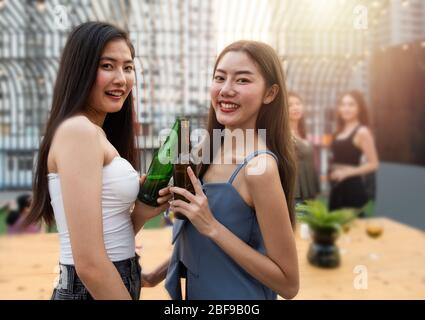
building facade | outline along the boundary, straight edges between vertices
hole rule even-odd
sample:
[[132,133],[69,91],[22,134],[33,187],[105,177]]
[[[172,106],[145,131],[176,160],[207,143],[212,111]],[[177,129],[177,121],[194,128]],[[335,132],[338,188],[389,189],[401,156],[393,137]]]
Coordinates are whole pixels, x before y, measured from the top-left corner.
[[299,93],[305,100],[308,131],[319,146],[333,130],[335,107],[338,96],[348,89],[359,89],[370,98],[370,59],[376,53],[392,46],[402,46],[408,51],[410,42],[425,38],[425,2],[419,0],[165,0],[0,0],[0,190],[30,189],[35,157],[49,111],[55,79],[61,53],[71,29],[82,22],[94,20],[111,22],[128,30],[136,51],[136,73],[137,83],[135,87],[136,105],[140,128],[139,145],[142,149],[142,171],[146,171],[154,149],[160,145],[157,138],[161,129],[169,127],[179,113],[193,118],[195,127],[204,127],[209,105],[209,87],[212,77],[212,68],[218,51],[234,40],[253,39],[267,42],[277,50],[286,73],[288,88]]
[[0,190],[27,189],[31,187],[32,172],[39,144],[48,115],[61,53],[71,29],[82,22],[94,20],[111,22],[128,30],[136,51],[136,107],[140,126],[139,145],[142,149],[142,171],[146,171],[146,166],[150,161],[153,151],[159,144],[157,137],[161,129],[169,127],[177,114],[184,114],[194,119],[196,126],[205,126],[205,119],[208,108],[208,84],[211,78],[209,66],[214,59],[215,51],[212,26],[211,2],[198,0],[185,1],[171,0],[45,0],[14,1],[0,0]]

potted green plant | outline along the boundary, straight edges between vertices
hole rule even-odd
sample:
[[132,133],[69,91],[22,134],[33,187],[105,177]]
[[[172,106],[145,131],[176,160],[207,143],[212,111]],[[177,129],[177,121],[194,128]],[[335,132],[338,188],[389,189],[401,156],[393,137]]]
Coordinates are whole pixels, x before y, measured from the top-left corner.
[[333,211],[329,211],[325,205],[320,200],[310,200],[305,202],[305,204],[298,204],[296,208],[297,216],[297,220],[302,223],[306,223],[309,227],[312,239],[308,252],[308,261],[312,264],[320,267],[331,268],[339,266],[340,262],[340,258],[339,251],[335,243],[342,229],[350,223],[357,217],[358,211],[357,209],[341,209]]

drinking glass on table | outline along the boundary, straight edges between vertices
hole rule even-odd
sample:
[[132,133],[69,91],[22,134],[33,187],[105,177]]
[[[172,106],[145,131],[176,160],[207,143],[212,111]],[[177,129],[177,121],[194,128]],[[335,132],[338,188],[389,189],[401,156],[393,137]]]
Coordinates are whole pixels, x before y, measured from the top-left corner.
[[380,237],[382,234],[384,230],[382,222],[378,219],[368,219],[366,222],[366,232],[368,236],[375,239]]
[[[366,233],[370,238],[375,239],[379,238],[382,234],[384,230],[383,224],[381,220],[374,218],[370,218],[366,220]],[[380,255],[375,252],[371,252],[370,254],[369,252],[369,258],[372,260],[378,260]]]

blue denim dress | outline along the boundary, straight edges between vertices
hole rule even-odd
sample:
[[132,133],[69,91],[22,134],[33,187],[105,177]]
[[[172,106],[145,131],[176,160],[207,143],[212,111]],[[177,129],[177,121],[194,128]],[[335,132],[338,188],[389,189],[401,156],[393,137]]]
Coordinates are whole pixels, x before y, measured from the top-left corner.
[[[172,299],[182,300],[180,277],[186,277],[186,299],[193,300],[228,300],[232,299],[241,300],[253,300],[276,299],[277,294],[249,274],[211,240],[200,234],[190,222],[185,220],[176,220],[173,229],[173,239],[174,247],[166,279],[165,286]],[[208,199],[210,210],[217,220],[243,241],[263,255],[266,251],[254,209],[245,202],[232,184],[239,171],[253,158],[259,154],[269,153],[277,160],[276,156],[267,150],[253,152],[235,169],[228,182],[222,183],[203,183],[203,189]]]

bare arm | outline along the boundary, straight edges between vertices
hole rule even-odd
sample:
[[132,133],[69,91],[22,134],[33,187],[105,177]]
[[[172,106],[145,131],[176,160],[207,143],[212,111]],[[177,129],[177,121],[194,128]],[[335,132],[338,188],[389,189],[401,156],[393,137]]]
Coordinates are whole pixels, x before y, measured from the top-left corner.
[[256,167],[259,161],[267,161],[264,174],[246,176],[249,189],[253,199],[259,224],[266,248],[268,254],[264,255],[249,246],[216,220],[209,209],[207,199],[193,174],[189,174],[197,192],[196,197],[192,195],[184,189],[174,188],[171,189],[191,200],[191,204],[187,204],[178,200],[172,203],[178,206],[178,210],[187,216],[198,231],[211,239],[238,264],[251,275],[286,299],[291,299],[297,294],[299,285],[298,260],[293,232],[290,221],[284,192],[280,182],[277,165],[274,159],[267,155],[261,155],[248,164],[247,171],[251,165]]
[[354,167],[349,170],[348,176],[352,177],[355,176],[359,176],[368,174],[377,170],[379,166],[379,162],[374,140],[374,139],[369,129],[364,127],[360,129],[356,136],[354,141],[362,151],[366,158],[366,163],[358,167]]
[[[159,192],[160,198],[159,196],[157,200],[160,205],[159,207],[152,207],[147,205],[143,203],[138,200],[136,200],[135,206],[131,216],[134,230],[135,234],[139,232],[147,221],[161,213],[165,211],[169,206],[168,201],[173,197],[170,193],[169,186],[160,190]],[[142,185],[146,177],[144,174],[140,179],[140,184]]]
[[117,270],[107,255],[104,243],[101,201],[102,183],[102,171],[104,155],[100,144],[97,130],[87,119],[81,118],[69,119],[59,127],[54,141],[55,151],[55,160],[61,180],[61,187],[66,219],[69,232],[74,261],[77,273],[92,296],[96,299],[127,299],[131,298]]
[[[137,200],[136,201],[134,209],[131,215],[134,231],[136,235],[139,232],[147,221],[157,215],[165,211],[169,206],[168,202],[172,196],[170,193],[169,187],[160,190],[159,193],[160,197],[158,199],[159,207],[151,207]],[[141,278],[142,286],[147,287],[154,287],[165,278],[167,272],[170,259],[168,258],[152,272],[148,273],[142,272]],[[146,177],[144,174],[140,179],[140,184],[144,184],[143,183]]]
[[145,287],[153,287],[165,279],[170,261],[170,258],[168,258],[162,263],[153,271],[149,273],[142,273],[142,286]]

